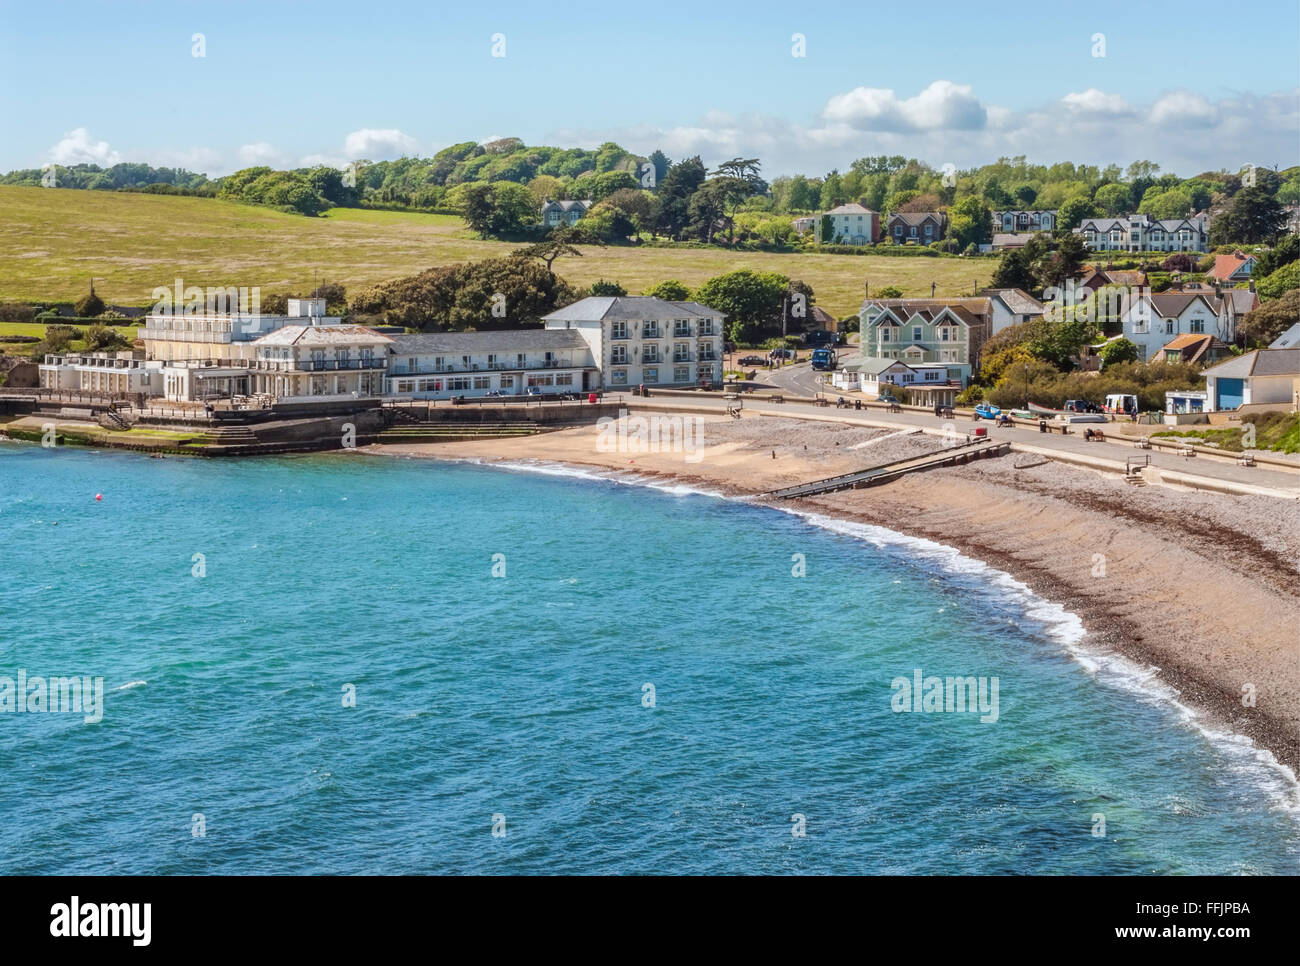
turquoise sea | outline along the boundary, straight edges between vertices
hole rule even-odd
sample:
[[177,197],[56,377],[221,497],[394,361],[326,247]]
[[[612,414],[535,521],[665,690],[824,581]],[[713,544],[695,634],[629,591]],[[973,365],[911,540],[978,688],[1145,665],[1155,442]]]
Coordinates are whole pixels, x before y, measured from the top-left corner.
[[[251,461],[186,460],[0,442],[0,677],[102,676],[103,720],[72,713],[0,711],[0,873],[1296,873],[1300,851],[1296,784],[1247,741],[1207,731],[1140,667],[1090,654],[1076,619],[1008,578],[936,545],[633,480],[351,454]],[[997,721],[972,711],[895,711],[893,699],[916,673],[998,680]]]

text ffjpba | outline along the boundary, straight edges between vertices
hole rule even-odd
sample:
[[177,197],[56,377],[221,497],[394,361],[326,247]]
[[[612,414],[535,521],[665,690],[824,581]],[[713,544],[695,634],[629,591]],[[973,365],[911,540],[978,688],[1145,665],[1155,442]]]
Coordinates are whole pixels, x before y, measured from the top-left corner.
[[149,946],[151,939],[151,903],[82,903],[75,894],[68,903],[57,903],[51,907],[50,935],[60,938],[101,937],[131,937],[134,946]]

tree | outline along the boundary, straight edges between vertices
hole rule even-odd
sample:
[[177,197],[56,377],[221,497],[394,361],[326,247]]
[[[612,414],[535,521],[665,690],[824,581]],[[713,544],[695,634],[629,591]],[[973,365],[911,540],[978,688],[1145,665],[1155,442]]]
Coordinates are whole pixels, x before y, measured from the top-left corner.
[[1063,286],[1068,279],[1079,275],[1088,254],[1088,250],[1082,235],[1071,232],[1061,236],[1057,243],[1056,251],[1047,258],[1041,261],[1037,275],[1038,287]]
[[696,300],[719,310],[727,316],[727,332],[729,341],[754,343],[765,337],[780,334],[783,306],[790,279],[777,273],[756,273],[746,268],[706,280],[695,293]]
[[667,156],[660,150],[656,149],[649,156],[647,160],[653,166],[655,183],[653,187],[657,190],[659,183],[663,181],[670,167],[670,162]]
[[1257,256],[1256,261],[1252,274],[1258,278],[1266,277],[1284,266],[1300,259],[1300,235],[1288,233],[1272,249]]
[[701,159],[697,156],[682,161],[671,167],[659,184],[657,193],[660,203],[656,227],[659,232],[673,239],[681,239],[690,221],[690,206],[691,198],[705,181],[706,171]]
[[1248,343],[1260,346],[1268,346],[1300,318],[1300,287],[1286,292],[1276,299],[1263,303],[1240,320],[1237,329],[1238,335]]
[[88,327],[85,334],[85,344],[87,349],[93,351],[113,351],[129,348],[131,342],[119,332],[108,326],[100,324],[96,324]]
[[544,241],[512,251],[512,256],[539,259],[545,263],[548,274],[554,275],[553,262],[558,258],[564,256],[582,257],[582,253],[575,245],[586,240],[582,231],[574,227],[560,227],[553,230]]
[[1129,208],[1131,195],[1129,186],[1121,184],[1107,184],[1098,188],[1094,195],[1093,201],[1102,214],[1106,216],[1114,217],[1127,213]]
[[1083,220],[1097,216],[1097,208],[1084,194],[1067,199],[1058,209],[1057,228],[1062,231],[1071,230],[1080,226]]
[[689,288],[677,280],[665,280],[644,292],[645,295],[656,297],[665,301],[674,302],[689,301],[691,294]]
[[1194,255],[1184,252],[1177,252],[1168,256],[1161,264],[1162,270],[1166,272],[1182,272],[1189,273],[1195,271],[1198,259]]
[[609,296],[620,297],[628,294],[625,288],[616,282],[607,281],[602,278],[593,283],[589,290],[590,296]]
[[1238,243],[1271,243],[1281,233],[1286,220],[1286,213],[1275,197],[1265,189],[1257,186],[1243,189],[1235,195],[1228,210],[1213,220],[1211,227],[1211,243],[1215,245]]
[[73,341],[78,335],[78,331],[73,326],[58,324],[46,325],[43,343],[37,354],[42,355],[46,353],[61,354],[69,349]]
[[878,291],[876,297],[880,299],[893,299],[902,298],[903,294],[902,290],[894,286],[885,286]]
[[985,244],[991,241],[992,233],[992,215],[990,209],[976,196],[971,195],[953,205],[949,210],[949,235],[962,248],[971,245]]
[[1137,345],[1125,338],[1120,338],[1106,344],[1100,351],[1101,368],[1120,363],[1135,362],[1139,359],[1139,351]]
[[537,221],[539,211],[532,195],[525,186],[511,182],[492,182],[467,185],[459,197],[459,209],[468,226],[482,237],[490,237],[517,234]]
[[1256,286],[1260,299],[1266,301],[1280,298],[1284,293],[1300,286],[1300,262],[1291,262],[1259,281]]
[[95,293],[92,280],[89,293],[77,300],[74,304],[74,311],[79,318],[94,318],[105,312],[106,306],[102,299]]

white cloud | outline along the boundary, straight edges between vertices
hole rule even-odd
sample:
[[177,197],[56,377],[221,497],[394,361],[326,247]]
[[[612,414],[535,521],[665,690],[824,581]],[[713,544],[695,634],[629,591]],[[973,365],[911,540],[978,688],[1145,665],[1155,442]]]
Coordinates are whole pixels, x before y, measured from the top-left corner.
[[1120,116],[1133,114],[1133,108],[1122,96],[1115,94],[1108,94],[1094,87],[1084,91],[1068,93],[1060,100],[1064,106],[1074,112],[1084,114]]
[[977,130],[986,126],[987,113],[970,86],[957,84],[944,80],[936,80],[914,97],[900,100],[892,89],[858,87],[851,91],[831,96],[821,114],[827,121],[844,123],[856,129],[895,132],[946,130]]
[[390,160],[406,155],[412,155],[418,148],[418,140],[397,129],[361,129],[347,134],[344,141],[344,152],[350,160]]
[[85,163],[96,164],[102,166],[112,166],[122,161],[122,156],[116,151],[112,150],[107,141],[94,141],[88,129],[82,127],[70,131],[50,149],[50,161],[56,164],[71,165]]
[[266,141],[242,145],[237,152],[240,161],[246,166],[269,166],[277,168],[283,167],[286,162],[286,156],[267,142]]
[[1175,91],[1164,96],[1155,102],[1150,113],[1150,123],[1166,126],[1204,128],[1214,125],[1218,119],[1218,110],[1203,96],[1185,91]]
[[[1264,159],[1286,165],[1293,156],[1296,132],[1300,127],[1299,91],[1281,91],[1266,95],[1241,95],[1212,102],[1199,95],[1171,94],[1145,105],[1094,89],[1065,94],[1030,111],[980,104],[971,90],[939,80],[913,99],[899,100],[891,93],[861,88],[831,97],[819,119],[803,124],[768,115],[735,116],[709,111],[695,123],[664,127],[648,125],[549,132],[541,143],[592,146],[611,139],[642,155],[659,148],[675,160],[698,154],[709,168],[734,156],[760,157],[765,178],[794,173],[820,175],[836,166],[843,172],[852,160],[868,155],[895,154],[920,158],[938,168],[949,161],[961,168],[989,163],[1003,156],[1025,155],[1032,163],[1123,164],[1146,157],[1159,163],[1163,171],[1190,175],[1207,170],[1238,170],[1242,164]],[[968,127],[981,115],[982,126]]]

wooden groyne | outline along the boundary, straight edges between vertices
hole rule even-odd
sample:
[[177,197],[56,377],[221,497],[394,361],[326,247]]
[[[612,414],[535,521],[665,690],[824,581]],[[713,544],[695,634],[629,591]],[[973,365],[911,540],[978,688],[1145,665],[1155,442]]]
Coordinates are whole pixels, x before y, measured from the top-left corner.
[[961,464],[977,459],[1003,455],[1011,450],[1009,442],[985,440],[957,445],[931,454],[894,461],[851,473],[778,489],[765,495],[770,499],[791,499],[850,489],[864,488],[893,480],[905,474],[944,466]]

